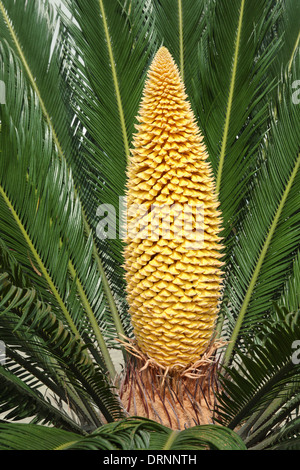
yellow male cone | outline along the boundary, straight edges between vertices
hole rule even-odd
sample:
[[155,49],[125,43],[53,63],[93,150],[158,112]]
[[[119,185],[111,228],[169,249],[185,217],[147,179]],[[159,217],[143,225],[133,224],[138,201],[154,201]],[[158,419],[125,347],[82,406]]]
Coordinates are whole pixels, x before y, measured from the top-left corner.
[[[183,369],[198,361],[209,345],[214,331],[221,286],[221,273],[220,214],[210,165],[207,160],[208,156],[184,89],[178,69],[166,47],[161,47],[155,57],[148,73],[138,118],[128,170],[127,197],[128,212],[125,263],[128,302],[137,345],[146,356],[163,368]],[[162,219],[153,217],[153,207],[161,207]],[[203,213],[200,226],[197,216],[199,209]],[[137,209],[137,205],[145,209],[147,213]],[[189,215],[186,220],[181,208]],[[130,230],[138,224],[136,232]]]

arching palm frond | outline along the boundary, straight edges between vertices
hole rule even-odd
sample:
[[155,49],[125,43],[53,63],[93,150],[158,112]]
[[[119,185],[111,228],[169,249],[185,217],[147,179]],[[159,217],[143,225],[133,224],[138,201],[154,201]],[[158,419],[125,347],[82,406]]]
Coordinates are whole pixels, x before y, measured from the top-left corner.
[[60,158],[64,155],[66,159],[71,159],[73,154],[76,150],[77,141],[72,137],[70,123],[73,117],[73,113],[70,107],[67,87],[64,81],[60,64],[61,42],[54,41],[58,34],[59,20],[53,5],[42,0],[35,2],[21,2],[6,0],[0,0],[0,17],[2,25],[1,31],[2,41],[5,39],[18,57],[23,68],[25,77],[33,88],[38,96],[43,115],[52,133],[53,140]]
[[[5,414],[6,419],[19,419],[35,416],[35,420],[62,426],[67,429],[80,430],[79,423],[66,412],[69,407],[88,424],[97,428],[101,423],[100,415],[93,411],[93,403],[98,407],[108,421],[114,416],[120,415],[120,407],[111,390],[105,374],[106,368],[104,362],[96,364],[86,350],[87,345],[72,333],[68,329],[58,317],[51,306],[41,301],[37,292],[23,273],[21,268],[6,245],[1,241],[0,308],[0,325],[1,337],[5,344],[5,367],[0,367],[1,397],[0,411]],[[41,392],[43,386],[52,395],[52,403]],[[65,404],[65,411],[55,404],[59,401]]]
[[290,311],[296,311],[300,310],[300,287],[299,289],[300,283],[300,254],[299,249],[294,258],[291,272],[286,282],[281,296],[278,302],[280,305],[286,307]]
[[[24,78],[33,89],[40,107],[42,116],[51,133],[51,138],[57,159],[63,162],[68,170],[72,170],[74,189],[80,202],[85,231],[95,239],[95,234],[91,230],[86,213],[88,205],[89,190],[86,186],[79,192],[85,182],[82,170],[82,162],[80,149],[81,142],[72,129],[72,124],[74,120],[74,113],[71,103],[71,90],[68,86],[63,67],[65,51],[62,45],[65,31],[52,5],[46,0],[38,0],[38,2],[26,2],[22,3],[8,0],[2,0],[0,4],[0,12],[1,30],[3,35],[2,40],[7,42],[18,58]],[[99,287],[103,291],[107,314],[113,316],[116,330],[123,333],[122,324],[117,314],[118,310],[103,267],[100,255],[94,241],[92,247],[93,254],[103,281]]]
[[283,308],[277,308],[277,315],[273,315],[270,320],[265,322],[260,334],[256,337],[255,341],[250,342],[249,348],[244,352],[237,353],[236,366],[228,371],[228,375],[223,377],[222,382],[223,387],[220,397],[220,404],[219,409],[222,423],[233,429],[240,425],[238,433],[243,439],[248,448],[268,448],[274,446],[289,427],[289,417],[299,409],[300,372],[299,365],[299,360],[293,360],[297,352],[292,345],[298,340],[300,332],[299,313],[292,314]]
[[[293,101],[293,84],[295,79],[299,74],[299,61],[293,70],[292,74],[284,77],[278,91],[278,102],[275,115],[273,115],[271,128],[263,150],[263,163],[257,174],[248,206],[246,216],[238,230],[239,234],[238,242],[231,253],[232,260],[230,272],[226,281],[225,294],[228,303],[223,302],[223,308],[229,312],[234,318],[233,332],[230,337],[232,342],[227,352],[228,361],[237,337],[243,330],[248,332],[254,324],[258,327],[260,321],[272,305],[272,301],[279,299],[285,283],[293,268],[293,260],[297,253],[299,245],[299,182],[300,174],[299,170],[300,160],[299,148],[300,136],[299,131],[300,109]],[[270,113],[273,108],[271,104]]]
[[[12,50],[3,43],[1,47],[2,65],[1,78],[6,85],[8,99],[5,107],[1,107],[1,175],[0,192],[1,236],[3,240],[1,247],[1,333],[6,345],[6,353],[10,361],[8,371],[1,370],[4,412],[15,405],[15,416],[31,416],[36,411],[38,417],[57,423],[56,413],[63,420],[59,412],[36,392],[29,393],[27,382],[36,379],[40,386],[45,385],[51,390],[55,383],[61,384],[52,390],[60,399],[72,393],[72,400],[84,409],[93,405],[80,404],[87,391],[107,420],[111,420],[115,413],[120,414],[120,405],[110,389],[106,374],[115,375],[115,369],[108,350],[110,324],[107,319],[101,286],[101,278],[93,257],[92,236],[86,236],[81,209],[73,184],[72,175],[66,166],[64,160],[59,160],[53,148],[51,133],[44,124],[38,98],[32,89],[28,88],[19,62]],[[84,352],[87,348],[97,358],[103,369],[89,361]],[[76,388],[76,380],[80,383],[81,399]],[[41,375],[39,366],[45,369],[45,381]],[[24,398],[17,402],[24,387]],[[15,369],[16,379],[12,376],[11,368]],[[23,381],[19,377],[29,377]],[[16,363],[21,369],[17,372]],[[99,425],[99,416],[95,423]]]
[[76,195],[71,173],[63,160],[59,160],[53,149],[51,131],[44,127],[37,96],[31,89],[27,90],[20,66],[12,51],[3,46],[1,50],[2,56],[6,58],[3,62],[6,66],[1,77],[6,84],[9,100],[6,106],[1,108],[1,171],[0,202],[1,218],[6,222],[1,228],[2,238],[10,249],[14,250],[17,259],[28,273],[34,272],[34,278],[38,280],[38,288],[46,300],[54,304],[62,320],[79,339],[85,331],[92,341],[96,341],[105,357],[105,361],[112,375],[114,370],[104,338],[110,337],[111,320],[107,319],[101,286],[101,279],[97,265],[93,258],[93,240],[91,235],[86,235],[80,202]]
[[39,450],[164,450],[178,451],[187,449],[194,450],[246,450],[242,440],[233,432],[220,426],[199,426],[174,433],[169,429],[153,421],[140,418],[133,418],[122,422],[105,425],[88,436],[81,436],[77,434],[56,429],[49,429],[39,426],[18,424],[12,425],[0,424],[0,450],[18,449]]
[[194,1],[190,0],[180,0],[176,1],[168,0],[164,1],[158,0],[153,0],[153,12],[155,19],[155,25],[159,42],[168,48],[179,68],[183,82],[184,82],[191,101],[194,103],[192,85],[197,75],[198,65],[198,49],[210,21],[210,15],[213,11],[213,2],[209,1],[198,0]]
[[234,233],[236,220],[240,219],[240,210],[245,207],[245,198],[252,172],[256,169],[256,153],[268,128],[268,110],[266,101],[268,94],[275,83],[270,81],[269,72],[273,60],[280,47],[280,42],[277,38],[262,45],[276,24],[279,15],[280,5],[273,6],[272,2],[267,1],[250,3],[242,0],[231,2],[213,2],[213,11],[210,15],[207,30],[198,47],[198,65],[193,82],[193,99],[213,167],[224,221],[225,253],[229,252]]
[[274,74],[278,74],[278,70],[287,67],[290,72],[293,62],[297,57],[300,38],[299,23],[300,5],[292,0],[283,0],[283,5],[282,14],[280,15],[278,25],[275,32],[281,39],[282,45],[279,52],[276,56],[273,66]]

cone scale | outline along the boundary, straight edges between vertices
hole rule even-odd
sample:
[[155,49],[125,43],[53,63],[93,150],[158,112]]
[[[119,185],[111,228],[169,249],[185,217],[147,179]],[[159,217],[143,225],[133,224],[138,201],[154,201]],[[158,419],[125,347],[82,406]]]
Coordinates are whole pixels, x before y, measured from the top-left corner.
[[[197,362],[205,352],[211,343],[217,317],[221,286],[221,240],[219,235],[221,221],[212,173],[204,143],[193,114],[178,69],[166,47],[160,47],[149,69],[140,108],[127,173],[127,225],[138,224],[139,234],[134,237],[127,234],[124,253],[128,303],[137,346],[145,356],[163,368],[182,370]],[[202,208],[201,236],[194,245],[190,243],[191,229],[194,234],[197,227],[196,207]],[[164,208],[160,219],[150,229],[151,210],[154,206]],[[189,224],[183,224],[183,215],[179,208],[190,208]],[[147,215],[135,209],[138,204],[148,210]],[[183,231],[178,232],[178,224],[181,220]],[[168,237],[164,236],[167,219]]]

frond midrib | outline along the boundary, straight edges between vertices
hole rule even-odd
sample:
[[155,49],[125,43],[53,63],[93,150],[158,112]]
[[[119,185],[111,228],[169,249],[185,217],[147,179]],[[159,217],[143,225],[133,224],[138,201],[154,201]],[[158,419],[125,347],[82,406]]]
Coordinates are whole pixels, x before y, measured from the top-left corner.
[[83,286],[81,281],[77,275],[74,265],[70,259],[69,264],[69,269],[73,278],[76,282],[77,288],[86,312],[88,316],[91,325],[94,332],[102,353],[105,362],[108,368],[110,374],[112,378],[116,376],[116,371],[112,362],[111,357],[108,350],[104,339],[99,327],[98,322],[97,322],[92,308],[85,292],[84,286]]
[[229,131],[230,123],[234,92],[236,78],[238,65],[239,51],[241,39],[242,25],[244,12],[245,0],[242,0],[240,9],[238,25],[237,29],[235,46],[233,58],[233,63],[230,82],[229,93],[227,104],[223,134],[221,145],[221,150],[219,160],[218,168],[216,178],[216,193],[218,194],[220,191],[222,176],[227,144],[228,135]]
[[[2,186],[0,184],[0,192],[16,223],[23,236],[25,241],[50,289],[56,299],[61,310],[71,330],[77,339],[81,340],[81,336],[72,318],[72,315],[67,308],[57,288],[32,241],[30,236],[20,218],[16,210],[9,197]],[[84,289],[71,260],[69,260],[68,265],[70,271],[73,279],[76,283],[77,288],[82,301],[85,308],[95,334],[109,372],[112,378],[115,376],[116,372],[109,353],[98,324],[95,319],[93,311],[88,300]]]
[[111,68],[113,81],[115,90],[117,103],[119,114],[123,138],[125,157],[128,162],[129,156],[129,144],[126,127],[125,117],[122,102],[119,83],[117,73],[114,57],[111,38],[110,36],[103,0],[99,0],[99,5],[102,17],[102,20],[106,39]]
[[184,82],[184,46],[183,27],[183,17],[182,4],[182,0],[178,0],[178,7],[179,27],[179,41],[180,61],[180,69],[182,81]]
[[295,43],[288,66],[288,71],[290,72],[292,67],[294,56],[295,58],[296,51],[299,45],[300,41],[300,30],[296,39]]

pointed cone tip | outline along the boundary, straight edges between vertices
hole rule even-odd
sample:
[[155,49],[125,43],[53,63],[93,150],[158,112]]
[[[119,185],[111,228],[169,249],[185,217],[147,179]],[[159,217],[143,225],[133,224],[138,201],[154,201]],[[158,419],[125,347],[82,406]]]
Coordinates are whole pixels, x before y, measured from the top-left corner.
[[173,62],[173,58],[171,54],[168,49],[164,46],[163,46],[159,48],[154,58],[154,60],[162,60],[169,61]]

